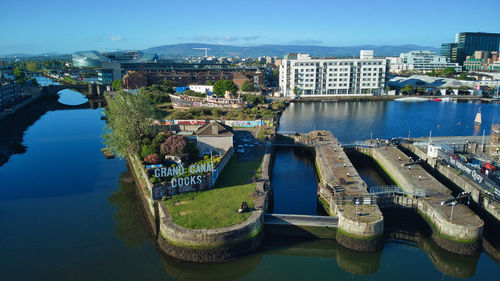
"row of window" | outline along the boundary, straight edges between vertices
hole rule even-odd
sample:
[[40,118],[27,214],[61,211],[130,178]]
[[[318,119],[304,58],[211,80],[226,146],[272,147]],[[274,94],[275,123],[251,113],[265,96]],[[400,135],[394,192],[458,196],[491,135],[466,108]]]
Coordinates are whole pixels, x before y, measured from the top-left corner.
[[[355,62],[323,62],[323,65],[330,65],[328,66],[337,65],[354,65],[357,63]],[[321,64],[317,62],[297,62],[293,65],[298,66],[318,66]],[[357,62],[361,65],[382,65],[382,61],[372,61],[370,62]]]

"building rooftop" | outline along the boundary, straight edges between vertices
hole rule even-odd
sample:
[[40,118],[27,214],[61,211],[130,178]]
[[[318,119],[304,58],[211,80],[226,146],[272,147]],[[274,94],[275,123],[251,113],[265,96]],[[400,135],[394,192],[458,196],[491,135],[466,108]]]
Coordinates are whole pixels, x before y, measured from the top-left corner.
[[233,136],[232,129],[232,128],[226,125],[222,124],[217,121],[215,121],[207,124],[199,128],[196,133],[197,136]]

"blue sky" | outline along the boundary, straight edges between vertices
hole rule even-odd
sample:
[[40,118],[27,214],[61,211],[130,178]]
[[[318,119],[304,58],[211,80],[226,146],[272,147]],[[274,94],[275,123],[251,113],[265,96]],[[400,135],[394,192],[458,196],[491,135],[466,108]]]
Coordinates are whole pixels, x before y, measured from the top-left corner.
[[236,45],[243,46],[265,44],[304,44],[334,46],[349,46],[366,44],[383,45],[415,44],[425,46],[439,47],[442,42],[453,42],[455,33],[466,31],[500,32],[500,0],[475,1],[423,0],[418,1],[390,0],[365,1],[347,0],[322,1],[318,0],[286,1],[278,0],[228,1],[208,0],[204,1],[174,0],[155,1],[147,0],[100,0],[61,1],[21,0],[14,1],[0,0],[0,54],[27,53],[35,54],[49,52],[69,53],[74,51],[95,49],[101,51],[121,49],[139,49],[168,44],[197,42],[202,43]]

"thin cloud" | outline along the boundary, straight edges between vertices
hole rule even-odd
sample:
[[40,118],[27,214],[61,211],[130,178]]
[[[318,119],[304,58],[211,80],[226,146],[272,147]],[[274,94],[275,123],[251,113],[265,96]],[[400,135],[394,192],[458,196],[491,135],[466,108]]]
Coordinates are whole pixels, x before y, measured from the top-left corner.
[[289,42],[289,44],[298,45],[320,45],[324,43],[322,40],[308,39],[304,39],[302,40],[293,40]]
[[241,37],[242,40],[247,41],[254,41],[262,38],[264,37],[259,35],[255,35],[253,36]]
[[124,40],[124,38],[120,35],[113,35],[109,36],[109,39],[114,42],[119,42]]
[[[191,38],[193,40],[199,42],[215,42],[219,43],[236,42],[240,42],[245,41],[245,42],[258,40],[259,39],[263,38],[264,37],[260,35],[250,36],[246,36],[240,37],[242,36],[229,35],[219,36],[203,35],[199,35]],[[177,39],[186,39],[183,37],[177,37]]]

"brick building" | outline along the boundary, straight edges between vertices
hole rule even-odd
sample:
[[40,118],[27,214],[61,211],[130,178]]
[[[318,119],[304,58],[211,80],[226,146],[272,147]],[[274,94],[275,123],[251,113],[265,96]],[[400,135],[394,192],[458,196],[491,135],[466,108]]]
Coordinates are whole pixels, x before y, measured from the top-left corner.
[[236,72],[216,70],[206,71],[177,71],[173,70],[171,71],[165,71],[147,72],[146,75],[148,84],[150,85],[162,80],[175,82],[176,86],[186,86],[192,84],[201,85],[205,85],[210,81],[214,82],[221,80],[233,80],[233,82],[239,86],[245,81],[248,81],[252,83],[256,86],[263,86],[263,77],[262,73],[258,71]]
[[256,87],[259,88],[263,86],[263,76],[261,72],[257,71],[258,72],[238,72],[234,74],[233,81],[238,87],[238,88],[242,88],[241,87],[244,82],[248,82],[252,84]]
[[146,87],[148,85],[147,81],[147,77],[142,72],[136,71],[128,71],[128,73],[127,74],[123,76],[123,80],[124,86],[127,89],[138,89],[142,87]]

